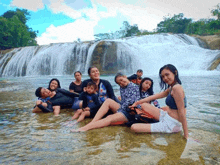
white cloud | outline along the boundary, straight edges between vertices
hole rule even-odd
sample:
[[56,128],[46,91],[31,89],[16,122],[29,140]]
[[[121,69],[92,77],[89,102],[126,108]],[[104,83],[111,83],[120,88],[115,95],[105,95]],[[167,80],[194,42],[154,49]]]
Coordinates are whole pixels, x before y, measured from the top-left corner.
[[39,37],[37,37],[37,41],[39,45],[45,45],[51,43],[70,42],[76,41],[79,37],[81,40],[81,41],[94,40],[94,34],[93,30],[96,23],[95,21],[87,21],[83,19],[79,19],[75,21],[76,22],[66,24],[61,26],[56,27],[53,25],[52,25],[46,29],[46,32],[44,33]]
[[40,9],[44,8],[44,4],[43,4],[42,0],[14,0],[11,2],[11,6],[15,6],[20,8],[24,8],[29,10],[36,11],[39,9]]

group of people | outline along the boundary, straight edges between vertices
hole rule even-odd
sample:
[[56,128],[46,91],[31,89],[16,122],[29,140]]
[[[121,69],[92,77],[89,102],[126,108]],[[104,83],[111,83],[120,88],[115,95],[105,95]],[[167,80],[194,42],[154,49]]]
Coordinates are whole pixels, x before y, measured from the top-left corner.
[[[82,81],[81,80],[82,73],[78,71],[74,73],[75,81],[70,84],[69,91],[61,88],[59,80],[55,79],[51,80],[48,88],[38,87],[35,93],[38,98],[39,98],[33,111],[34,112],[54,112],[55,116],[59,114],[61,108],[71,108],[75,110],[72,120],[75,120],[75,123],[82,121],[85,117],[89,117],[93,118],[90,123],[78,129],[70,130],[73,132],[81,132],[116,124],[127,124],[134,132],[156,132],[169,133],[180,132],[183,128],[184,137],[188,139],[188,131],[186,117],[186,97],[179,78],[179,74],[175,66],[171,64],[167,64],[160,69],[159,73],[161,89],[165,89],[158,94],[154,94],[153,89],[153,80],[148,77],[142,78],[143,72],[140,68],[137,73],[129,77],[121,73],[116,74],[115,81],[120,87],[120,97],[117,98],[114,93],[112,86],[108,81],[100,78],[100,74],[98,68],[94,67],[90,67],[88,70],[89,79]],[[152,118],[146,122],[137,117],[137,113],[130,113],[134,112],[138,109],[149,115],[144,118]],[[166,106],[161,108],[157,100],[157,99],[166,97]]]

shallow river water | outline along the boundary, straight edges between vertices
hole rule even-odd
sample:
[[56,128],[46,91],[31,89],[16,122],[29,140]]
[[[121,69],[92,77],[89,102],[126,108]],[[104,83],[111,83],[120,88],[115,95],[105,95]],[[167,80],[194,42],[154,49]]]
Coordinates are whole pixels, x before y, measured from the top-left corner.
[[[51,113],[43,114],[34,114],[31,112],[36,100],[34,93],[36,88],[40,86],[46,87],[51,78],[56,77],[61,81],[62,88],[67,89],[72,80],[72,76],[34,77],[6,78],[0,78],[0,164],[220,164],[220,75],[212,75],[210,76],[185,76],[181,77],[186,94],[188,103],[187,112],[187,118],[189,133],[189,138],[187,141],[183,139],[183,133],[171,134],[137,134],[133,132],[127,126],[112,126],[81,133],[71,133],[69,129],[81,127],[87,123],[92,119],[87,119],[77,125],[70,128],[62,125],[62,123],[68,121],[73,114],[72,109],[62,110],[60,116],[56,117]],[[114,76],[102,76],[101,78],[109,80],[112,84],[116,94],[119,95],[118,86],[113,82]],[[154,91],[159,93],[159,79],[156,77],[152,77],[154,81]],[[165,105],[163,99],[158,101],[162,106]],[[83,79],[88,78],[84,75]]]

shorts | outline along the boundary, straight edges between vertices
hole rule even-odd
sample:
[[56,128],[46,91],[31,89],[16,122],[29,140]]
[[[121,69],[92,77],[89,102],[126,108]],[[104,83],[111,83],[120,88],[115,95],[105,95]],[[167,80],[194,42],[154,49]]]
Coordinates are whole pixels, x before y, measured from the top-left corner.
[[74,102],[71,108],[75,110],[80,109],[80,106],[79,105],[82,100],[78,100],[80,99],[77,97],[75,97],[74,100]]
[[182,129],[182,124],[177,120],[169,116],[167,112],[162,110],[160,110],[160,115],[159,122],[157,123],[151,124],[151,132],[156,132],[167,133],[171,133],[180,132]]
[[128,121],[134,121],[135,119],[135,115],[131,115],[127,110],[120,110],[122,111],[118,111],[118,113],[122,113],[124,115]]

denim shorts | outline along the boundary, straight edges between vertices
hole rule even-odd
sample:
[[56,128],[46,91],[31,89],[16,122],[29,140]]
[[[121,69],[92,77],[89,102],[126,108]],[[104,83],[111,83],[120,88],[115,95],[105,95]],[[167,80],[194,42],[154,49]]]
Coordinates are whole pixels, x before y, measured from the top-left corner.
[[122,113],[126,118],[128,121],[134,121],[135,119],[135,115],[131,115],[127,110],[122,110],[117,113]]

